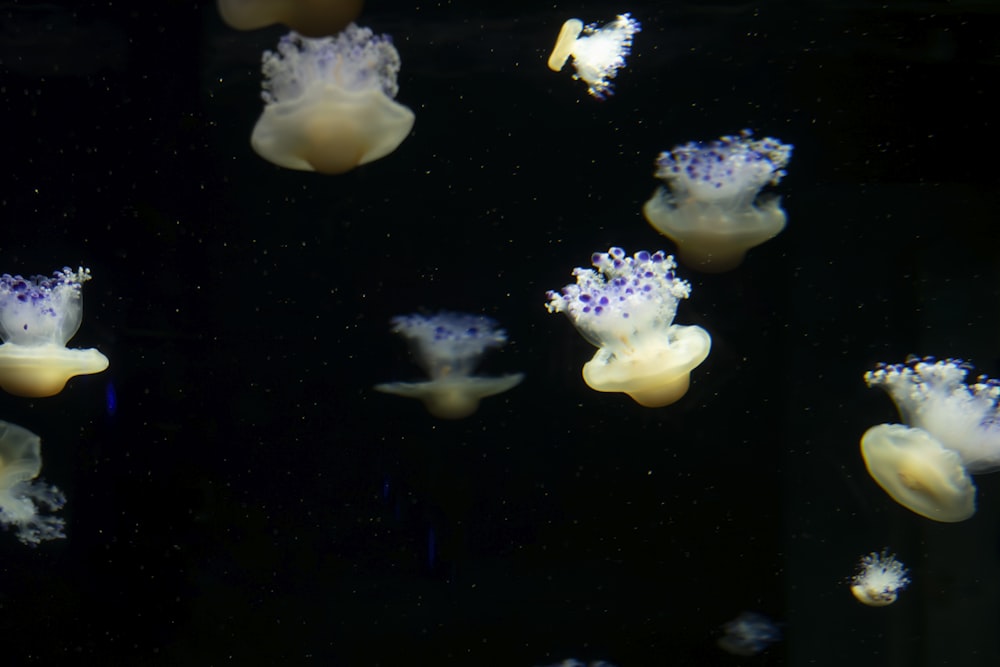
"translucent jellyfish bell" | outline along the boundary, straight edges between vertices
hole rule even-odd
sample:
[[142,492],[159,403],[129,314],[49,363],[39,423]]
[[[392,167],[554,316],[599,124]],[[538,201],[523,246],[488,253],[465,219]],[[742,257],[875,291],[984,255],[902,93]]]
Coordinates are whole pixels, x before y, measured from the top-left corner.
[[413,111],[393,100],[398,91],[397,76],[401,64],[399,55],[388,36],[375,36],[370,29],[352,24],[337,36],[313,40],[293,32],[280,39],[276,52],[266,51],[263,56],[263,96],[265,108],[252,133],[251,145],[260,156],[277,165],[291,169],[339,174],[386,156],[394,151],[411,131],[415,118]]
[[283,24],[303,35],[317,37],[334,34],[342,30],[362,12],[363,0],[218,0],[218,7],[221,17],[230,27],[240,30],[252,30],[279,23]]
[[767,184],[777,184],[785,173],[784,168],[790,158],[793,147],[770,137],[758,140],[752,139],[750,130],[745,130],[738,136],[723,136],[719,140],[706,143],[692,142],[662,153],[657,160],[656,177],[666,182],[668,188],[660,187],[642,209],[651,226],[677,244],[679,257],[684,264],[705,272],[723,272],[739,266],[747,250],[772,238],[782,231],[786,223],[786,215],[777,196],[763,197],[755,203],[758,192]]
[[42,541],[64,538],[64,520],[42,515],[41,510],[57,511],[63,507],[66,499],[58,489],[36,480],[41,470],[40,438],[25,428],[0,420],[0,523],[17,530],[18,538],[26,544],[35,545]]
[[622,248],[613,247],[606,253],[594,253],[592,263],[597,271],[578,267],[572,272],[578,282],[566,286],[559,292],[549,290],[547,310],[565,313],[584,337],[600,349],[583,368],[583,377],[588,386],[597,391],[626,393],[642,406],[659,407],[678,401],[688,390],[691,371],[708,357],[711,345],[711,336],[702,327],[674,325],[673,321],[679,300],[690,295],[690,284],[674,276],[674,258],[661,251],[652,254],[643,250],[628,258]]
[[948,449],[926,431],[897,424],[881,424],[868,429],[861,440],[861,452],[869,474],[884,491],[898,503],[917,514],[941,522],[959,522],[970,518],[975,512],[976,488],[957,453]]
[[965,382],[971,366],[961,360],[951,359],[939,360],[913,357],[903,364],[879,364],[876,369],[865,374],[865,381],[871,387],[878,386],[888,392],[905,422],[929,433],[946,448],[957,453],[968,471],[974,475],[1000,470],[1000,382],[980,375],[975,383]]
[[851,592],[859,602],[869,606],[880,607],[889,605],[897,600],[899,592],[907,587],[910,582],[907,568],[885,549],[879,553],[873,552],[861,558],[856,573],[851,580]]
[[487,349],[501,346],[507,342],[506,333],[497,327],[497,323],[486,316],[447,312],[442,312],[428,316],[417,314],[392,318],[393,331],[406,337],[413,345],[418,361],[430,377],[429,381],[411,383],[401,382],[377,384],[374,389],[382,392],[420,399],[432,415],[445,419],[461,419],[477,411],[481,399],[507,391],[521,382],[524,376],[520,373],[494,377],[472,376],[473,372]]
[[563,24],[548,62],[548,67],[558,73],[571,55],[575,69],[574,79],[581,79],[588,84],[588,93],[598,99],[604,99],[614,93],[611,80],[615,78],[619,69],[625,66],[625,58],[630,53],[633,35],[641,30],[641,24],[627,13],[617,16],[615,20],[599,28],[596,23],[585,25],[578,19],[570,19]]
[[108,359],[96,349],[69,349],[65,346],[79,328],[82,318],[82,284],[90,279],[90,271],[81,267],[75,271],[67,267],[50,276],[36,276],[28,278],[6,274],[0,276],[0,337],[4,342],[0,347],[0,387],[11,394],[30,397],[41,397],[59,394],[70,377],[78,375],[98,373],[109,367]]

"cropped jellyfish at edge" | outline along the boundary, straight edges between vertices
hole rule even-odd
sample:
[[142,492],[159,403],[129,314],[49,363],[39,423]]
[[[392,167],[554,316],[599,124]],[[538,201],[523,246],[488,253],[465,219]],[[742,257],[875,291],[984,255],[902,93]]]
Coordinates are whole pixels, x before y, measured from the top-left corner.
[[35,276],[28,278],[6,274],[0,276],[0,337],[4,341],[0,348],[0,387],[11,394],[29,397],[43,397],[58,394],[72,376],[103,372],[108,366],[109,360],[96,349],[68,349],[66,344],[78,330],[82,320],[82,285],[91,278],[89,269],[79,268],[75,271],[66,267],[50,276]]
[[548,67],[553,71],[559,72],[571,56],[576,71],[572,78],[582,80],[588,84],[588,93],[601,101],[614,93],[611,80],[615,78],[619,69],[625,66],[625,57],[630,54],[633,35],[641,30],[641,23],[626,13],[617,16],[615,20],[601,27],[594,23],[585,26],[579,19],[570,19],[563,24],[555,46],[548,60]]
[[388,35],[376,36],[370,29],[351,24],[339,35],[314,40],[293,32],[281,38],[276,52],[265,51],[262,65],[264,110],[252,133],[251,145],[262,158],[285,168],[339,175],[392,153],[411,131],[415,118],[413,112],[393,99],[398,92],[397,75],[402,62]]
[[340,31],[360,15],[364,0],[218,0],[218,10],[223,20],[231,27],[238,30],[252,30],[279,23],[283,24],[303,35],[317,37],[334,34]]
[[877,607],[888,606],[897,600],[899,591],[905,589],[911,582],[907,568],[885,549],[879,553],[873,552],[861,558],[856,572],[850,582],[850,589],[856,599],[866,605]]
[[584,337],[599,348],[594,357],[583,366],[583,377],[588,386],[599,392],[624,392],[644,407],[660,407],[678,401],[688,390],[691,371],[708,357],[711,345],[711,336],[701,327],[672,324],[680,299],[689,297],[691,285],[675,276],[675,260],[661,251],[653,253],[641,251],[628,258],[623,248],[613,247],[606,253],[594,253],[592,263],[597,270],[577,268],[572,272],[578,282],[564,286],[560,292],[547,291],[549,312],[564,312]]
[[415,314],[391,318],[392,331],[406,337],[413,346],[418,361],[430,377],[430,381],[381,383],[374,387],[378,391],[421,400],[432,415],[444,419],[459,419],[469,416],[477,410],[481,399],[505,392],[519,384],[524,376],[521,372],[497,377],[485,377],[472,375],[486,349],[502,347],[507,341],[506,331],[497,327],[495,320],[485,316],[443,311],[433,315]]
[[64,538],[64,521],[60,518],[44,515],[42,510],[57,511],[63,507],[66,499],[59,490],[36,479],[41,471],[42,463],[40,450],[41,442],[38,436],[24,428],[4,421],[0,421],[0,523],[15,530],[19,539],[25,544],[36,545],[42,541]]
[[777,196],[764,196],[755,202],[758,192],[767,184],[777,184],[784,175],[793,147],[773,138],[753,139],[748,129],[737,136],[724,136],[708,143],[692,142],[659,154],[655,175],[667,184],[667,189],[661,186],[642,208],[646,218],[654,228],[677,244],[679,259],[686,265],[704,272],[722,272],[738,267],[748,249],[761,244],[779,234],[786,224],[786,215]]

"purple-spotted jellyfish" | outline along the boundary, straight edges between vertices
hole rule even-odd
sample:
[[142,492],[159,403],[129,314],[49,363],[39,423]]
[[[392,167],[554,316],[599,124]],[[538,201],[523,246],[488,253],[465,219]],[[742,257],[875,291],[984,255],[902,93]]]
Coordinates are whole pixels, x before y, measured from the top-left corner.
[[689,267],[705,272],[721,272],[731,270],[741,263],[747,251],[779,234],[786,225],[786,215],[777,196],[762,196],[755,202],[758,192],[767,184],[777,184],[784,175],[793,147],[773,138],[753,139],[750,130],[743,130],[740,135],[728,136],[707,143],[691,142],[661,153],[656,162],[656,177],[664,181],[668,187],[659,187],[643,208],[644,216],[654,228],[677,244],[679,260]]
[[334,34],[340,31],[360,15],[364,3],[363,0],[218,0],[218,10],[223,20],[231,27],[238,30],[252,30],[279,23],[283,24],[303,35],[317,37]]
[[911,581],[907,568],[885,549],[880,552],[872,552],[862,557],[859,563],[855,574],[850,581],[850,590],[857,600],[868,606],[879,607],[890,605],[897,600],[899,591],[905,589]]
[[625,58],[630,54],[633,36],[641,30],[641,23],[626,13],[617,16],[615,20],[601,27],[594,23],[585,26],[579,19],[570,19],[563,24],[555,46],[548,60],[548,67],[554,71],[559,72],[571,55],[576,72],[572,78],[583,80],[588,86],[588,93],[601,101],[614,93],[611,80],[615,78],[619,69],[625,66]]
[[411,131],[415,118],[413,111],[393,100],[398,91],[397,75],[402,62],[388,35],[375,36],[370,29],[352,24],[336,36],[314,39],[292,32],[280,39],[276,52],[266,51],[263,55],[263,96],[265,108],[252,133],[251,145],[260,156],[281,167],[327,174],[340,174],[388,155],[398,147]]
[[595,253],[590,260],[596,269],[576,268],[573,272],[577,282],[547,293],[549,312],[561,312],[567,315],[585,339],[600,349],[583,368],[583,377],[587,385],[599,392],[624,392],[644,407],[661,407],[678,401],[688,391],[691,371],[708,357],[711,345],[711,336],[702,327],[673,324],[679,300],[690,296],[690,284],[676,276],[674,258],[662,252],[639,251],[629,258],[623,248],[613,247],[606,253]]
[[45,515],[43,511],[59,511],[65,503],[65,496],[55,487],[44,483],[37,479],[42,467],[40,448],[41,442],[38,436],[23,427],[0,420],[0,523],[16,531],[18,537],[24,544],[35,545],[43,541],[64,538],[64,522],[61,518]]
[[49,276],[35,276],[28,278],[6,274],[0,276],[0,338],[4,341],[0,348],[0,387],[11,394],[28,397],[44,397],[59,394],[71,377],[102,372],[109,366],[108,358],[95,349],[70,349],[65,346],[78,330],[82,320],[82,285],[91,278],[89,269],[65,267]]
[[486,349],[502,347],[507,341],[506,331],[497,327],[497,322],[486,316],[443,311],[432,315],[414,314],[394,317],[391,321],[392,331],[406,337],[412,345],[418,361],[431,379],[427,381],[382,383],[375,386],[378,391],[421,400],[432,415],[444,419],[460,419],[473,414],[478,408],[481,399],[508,391],[523,380],[523,373],[510,374],[497,377],[486,377],[472,375]]

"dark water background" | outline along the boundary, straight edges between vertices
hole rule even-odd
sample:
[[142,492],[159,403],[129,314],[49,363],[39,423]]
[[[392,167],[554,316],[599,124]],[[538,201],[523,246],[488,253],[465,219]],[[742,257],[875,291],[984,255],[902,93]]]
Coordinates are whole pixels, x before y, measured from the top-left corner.
[[[897,417],[886,395],[866,389],[860,375],[878,361],[900,361],[909,353],[968,358],[983,372],[1000,374],[1000,274],[996,92],[1000,67],[1000,6],[992,2],[534,3],[369,3],[359,23],[393,35],[403,61],[398,100],[416,112],[415,132],[391,156],[338,178],[281,170],[254,155],[248,137],[261,108],[259,57],[285,30],[238,33],[222,24],[212,2],[4,3],[0,8],[0,116],[6,128],[0,177],[0,271],[29,274],[80,264],[92,268],[77,347],[97,346],[112,360],[109,372],[73,380],[60,396],[39,401],[0,395],[0,416],[42,435],[46,478],[67,492],[68,539],[32,550],[0,533],[0,630],[5,664],[200,665],[542,665],[572,656],[635,665],[995,666],[1000,663],[1000,481],[979,476],[979,514],[960,525],[935,525],[897,506],[867,477],[856,446],[865,428]],[[598,250],[672,248],[642,220],[641,205],[654,190],[653,159],[676,144],[746,128],[796,144],[788,176],[779,186],[789,217],[788,228],[727,275],[684,274],[694,287],[677,320],[709,329],[715,346],[682,402],[656,411],[586,388],[578,373],[593,351],[564,317],[545,313],[543,296]],[[433,420],[418,403],[372,392],[375,382],[417,378],[419,371],[388,327],[389,317],[425,308],[486,312],[506,326],[512,342],[485,362],[484,373],[525,371],[526,382],[458,423]],[[644,22],[614,97],[603,104],[587,97],[584,85],[544,67],[555,36],[566,18],[605,21],[625,10]],[[912,569],[913,584],[891,608],[868,609],[853,600],[845,584],[859,556],[885,545]],[[720,625],[747,609],[782,621],[785,640],[758,657],[737,659],[715,648]],[[106,383],[117,390],[115,415],[106,408]]]

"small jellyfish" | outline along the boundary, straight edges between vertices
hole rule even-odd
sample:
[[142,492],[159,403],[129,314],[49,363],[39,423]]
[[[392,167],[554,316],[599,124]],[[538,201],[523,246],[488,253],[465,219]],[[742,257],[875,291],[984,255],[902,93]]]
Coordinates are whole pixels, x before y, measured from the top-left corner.
[[343,29],[361,13],[364,0],[218,0],[218,10],[223,20],[231,27],[238,30],[252,30],[279,23],[283,24],[303,35],[311,37],[318,37],[335,34]]
[[393,100],[398,91],[397,78],[401,60],[388,35],[376,36],[370,29],[351,24],[339,35],[314,40],[292,32],[280,39],[276,52],[266,51],[263,55],[263,94],[265,108],[252,133],[251,145],[260,156],[277,165],[291,169],[333,174],[341,174],[392,153],[409,134],[415,119],[414,112]]
[[661,251],[653,253],[641,251],[628,258],[623,248],[613,247],[606,253],[594,253],[592,263],[597,270],[578,268],[573,271],[578,283],[565,286],[560,292],[548,291],[548,312],[563,312],[570,318],[583,337],[599,348],[593,358],[583,366],[583,377],[588,386],[599,392],[624,392],[644,407],[660,407],[678,401],[688,390],[691,371],[708,357],[711,345],[711,336],[702,327],[674,325],[673,321],[679,300],[690,295],[690,284],[676,277],[674,258]]
[[641,30],[641,24],[627,13],[616,16],[615,20],[599,28],[595,22],[586,26],[578,19],[570,19],[563,24],[555,46],[548,60],[548,68],[557,72],[562,69],[567,59],[572,56],[576,72],[573,79],[581,79],[588,84],[588,93],[601,101],[614,93],[611,79],[615,78],[619,69],[625,66],[625,58],[630,53],[633,35]]
[[666,182],[668,189],[660,186],[643,208],[646,219],[652,226],[677,244],[679,257],[684,264],[705,272],[723,272],[734,268],[741,263],[747,250],[772,238],[782,231],[787,219],[776,195],[754,199],[765,184],[777,184],[785,173],[784,168],[790,158],[793,147],[772,138],[752,139],[750,130],[743,130],[739,136],[726,136],[708,143],[692,142],[662,153],[657,160],[656,177]]
[[781,639],[781,631],[773,621],[763,614],[752,612],[742,612],[734,619],[722,625],[724,636],[718,639],[717,645],[728,653],[741,656],[752,656],[764,651],[767,647]]
[[861,450],[868,472],[878,485],[896,502],[917,514],[941,522],[959,522],[970,518],[975,512],[976,488],[957,453],[946,448],[926,431],[897,424],[881,424],[868,429],[861,440]]
[[75,271],[66,267],[50,276],[35,276],[28,278],[6,274],[0,276],[0,337],[4,341],[0,348],[0,387],[11,394],[29,397],[43,397],[58,394],[64,387],[69,378],[78,375],[100,373],[109,366],[108,359],[96,349],[67,349],[66,344],[78,330],[82,320],[82,284],[91,278],[89,269],[80,268]]
[[932,358],[911,357],[905,364],[879,364],[875,370],[867,372],[864,378],[869,387],[878,386],[888,392],[906,424],[926,431],[948,449],[957,453],[970,474],[988,473],[1000,469],[1000,382],[980,375],[974,383],[966,384],[966,378],[972,366],[960,360],[950,359],[936,361]]
[[495,377],[472,376],[485,350],[502,346],[508,340],[505,331],[498,328],[494,320],[485,316],[442,311],[428,316],[418,314],[396,317],[391,320],[393,332],[402,334],[413,344],[418,361],[431,379],[423,382],[398,382],[377,384],[374,389],[383,392],[422,400],[431,415],[444,419],[461,419],[477,411],[480,399],[507,391],[520,383],[525,375],[518,373]]
[[879,607],[890,605],[897,600],[899,591],[905,589],[911,581],[906,567],[896,559],[894,554],[889,554],[886,548],[879,553],[873,552],[861,558],[857,571],[850,581],[851,591],[857,600],[868,606]]
[[42,467],[40,448],[41,442],[38,436],[24,428],[4,421],[0,421],[0,523],[17,531],[18,538],[25,544],[36,545],[43,541],[64,538],[64,521],[60,518],[42,515],[41,510],[57,511],[65,505],[65,498],[59,490],[36,479]]

